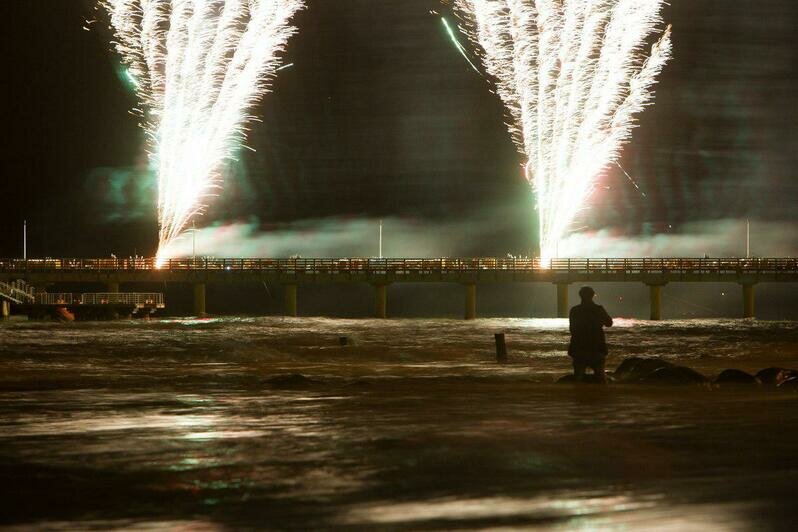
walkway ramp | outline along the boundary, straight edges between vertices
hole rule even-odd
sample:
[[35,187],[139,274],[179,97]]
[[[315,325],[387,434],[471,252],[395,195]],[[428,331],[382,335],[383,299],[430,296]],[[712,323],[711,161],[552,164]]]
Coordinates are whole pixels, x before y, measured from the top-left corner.
[[4,300],[16,304],[30,304],[35,302],[34,288],[23,281],[20,280],[7,283],[5,282],[0,282],[0,301]]

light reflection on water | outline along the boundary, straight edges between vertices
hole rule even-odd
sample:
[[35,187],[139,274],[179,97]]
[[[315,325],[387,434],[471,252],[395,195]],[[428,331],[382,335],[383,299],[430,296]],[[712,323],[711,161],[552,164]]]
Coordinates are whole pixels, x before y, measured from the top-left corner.
[[446,520],[454,521],[516,516],[534,517],[541,520],[559,517],[574,517],[600,513],[622,512],[657,506],[655,501],[637,501],[627,496],[571,498],[566,495],[560,497],[540,497],[527,499],[504,497],[496,497],[472,499],[445,499],[420,502],[396,503],[389,501],[382,504],[374,504],[354,509],[348,513],[343,521],[348,524],[403,523],[410,521]]
[[534,524],[536,529],[635,530],[668,531],[701,530],[739,530],[740,517],[734,508],[727,505],[683,505],[663,511],[663,496],[636,498],[632,495],[605,496],[587,493],[579,497],[569,493],[527,499],[504,497],[472,499],[446,499],[397,504],[389,501],[356,508],[350,511],[341,519],[341,523],[349,526],[402,525],[430,522],[441,523],[462,523],[501,520]]
[[[614,386],[608,389],[562,387],[551,383],[569,368],[562,349],[567,339],[564,320],[397,320],[393,321],[260,318],[84,324],[8,323],[0,325],[0,469],[4,479],[1,497],[13,511],[3,513],[1,524],[39,523],[53,528],[266,526],[303,528],[429,526],[436,528],[540,526],[558,528],[729,529],[761,524],[777,527],[793,520],[792,487],[798,475],[796,395],[758,390],[719,391]],[[728,366],[753,371],[771,365],[798,366],[798,324],[711,320],[652,324],[621,319],[608,336],[613,348],[610,366],[632,354],[658,354],[713,375]],[[512,364],[494,364],[493,332],[506,331]],[[354,345],[337,345],[344,334]]]

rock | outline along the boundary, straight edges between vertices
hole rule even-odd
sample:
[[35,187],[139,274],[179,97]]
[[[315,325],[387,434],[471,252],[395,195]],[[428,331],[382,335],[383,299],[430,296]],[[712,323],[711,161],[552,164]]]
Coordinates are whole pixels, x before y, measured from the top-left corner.
[[779,384],[778,387],[781,391],[781,389],[792,391],[798,391],[798,376],[794,376],[789,378],[788,378]]
[[632,371],[636,365],[645,360],[644,358],[640,357],[630,357],[623,360],[619,366],[615,369],[614,373],[615,375],[624,374],[628,373]]
[[787,380],[793,377],[798,376],[798,372],[789,369],[776,367],[771,367],[760,370],[756,375],[762,384],[769,386],[778,386]]
[[297,388],[306,387],[317,383],[317,382],[304,376],[301,374],[293,373],[291,374],[283,374],[274,376],[266,379],[265,383],[273,387],[286,388]]
[[690,368],[682,366],[671,365],[661,367],[642,378],[640,382],[655,384],[669,384],[673,385],[696,384],[703,384],[709,382],[705,376]]
[[618,367],[613,374],[615,379],[622,382],[638,382],[644,379],[659,369],[676,367],[672,363],[658,358],[631,357],[623,361]]
[[719,374],[713,382],[717,384],[733,384],[760,385],[761,381],[755,376],[741,370],[735,369],[726,369]]

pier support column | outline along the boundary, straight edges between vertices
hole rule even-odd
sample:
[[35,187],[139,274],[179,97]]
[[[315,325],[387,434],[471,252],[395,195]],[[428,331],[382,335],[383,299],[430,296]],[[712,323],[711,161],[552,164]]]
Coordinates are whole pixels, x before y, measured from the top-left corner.
[[11,305],[9,301],[5,300],[0,300],[0,319],[7,319],[10,315],[10,307]]
[[465,284],[465,320],[474,320],[477,316],[477,287],[475,283]]
[[375,290],[375,317],[378,318],[383,319],[387,318],[387,284],[374,284]]
[[664,285],[648,285],[650,293],[650,320],[655,321],[660,321],[662,318],[661,308],[662,294],[662,289]]
[[194,297],[194,314],[196,317],[203,318],[207,316],[206,309],[206,287],[205,283],[196,283],[193,285]]
[[297,296],[298,288],[296,284],[286,284],[284,287],[284,314],[288,317],[298,317],[298,311]]
[[755,293],[754,284],[742,284],[743,294],[743,314],[744,318],[755,318]]
[[557,318],[569,318],[569,303],[568,292],[569,284],[565,283],[556,283],[557,297]]
[[119,293],[119,282],[115,281],[109,281],[106,288],[108,293]]

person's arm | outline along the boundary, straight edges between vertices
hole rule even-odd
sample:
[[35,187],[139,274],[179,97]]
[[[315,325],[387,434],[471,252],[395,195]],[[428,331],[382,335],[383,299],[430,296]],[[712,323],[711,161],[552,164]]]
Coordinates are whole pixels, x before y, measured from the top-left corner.
[[574,319],[574,308],[572,308],[569,313],[569,330],[572,336],[574,333],[575,326]]
[[606,310],[603,306],[601,306],[602,320],[602,324],[607,327],[612,327],[613,323],[612,319],[609,315]]

